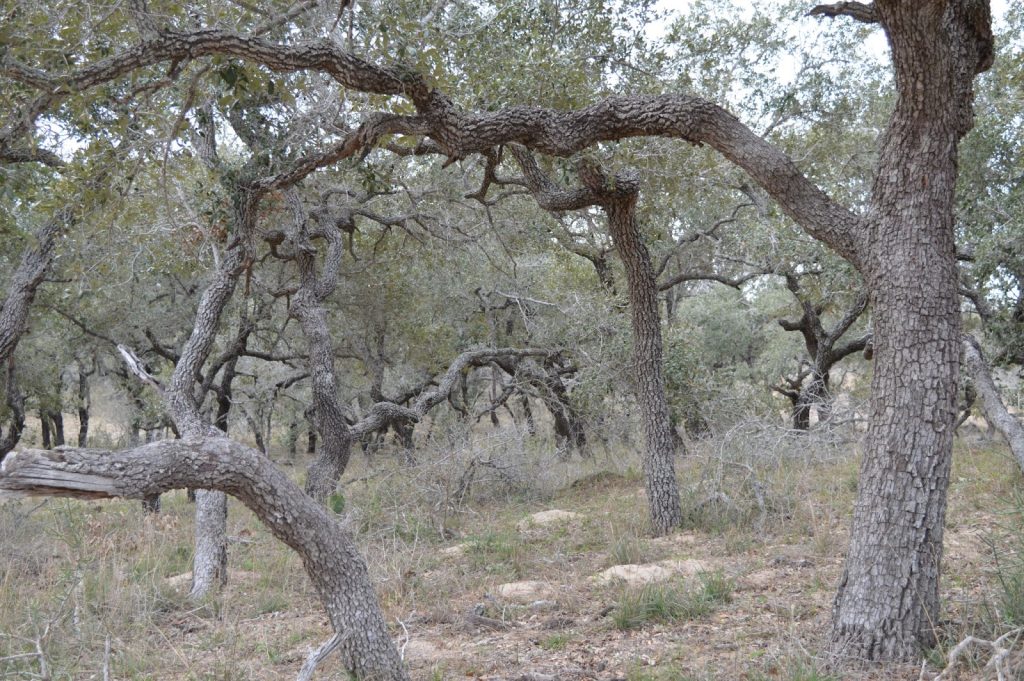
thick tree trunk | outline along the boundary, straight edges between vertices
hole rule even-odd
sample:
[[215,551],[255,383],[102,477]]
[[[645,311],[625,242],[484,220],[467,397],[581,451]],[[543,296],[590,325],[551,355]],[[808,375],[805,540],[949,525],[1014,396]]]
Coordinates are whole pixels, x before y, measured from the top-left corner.
[[258,516],[274,535],[298,553],[336,632],[341,634],[340,652],[345,668],[357,679],[368,681],[407,681],[408,677],[390,636],[371,584],[365,562],[359,554],[348,531],[332,513],[308,497],[264,455],[225,437],[212,435],[201,439],[166,440],[127,451],[69,450],[56,457],[35,449],[10,455],[0,471],[0,489],[39,495],[74,496],[89,499],[112,497],[137,498],[187,486],[212,487],[237,497]]
[[976,392],[981,398],[983,407],[988,420],[996,427],[1006,440],[1014,457],[1022,471],[1024,471],[1024,427],[1017,418],[1007,410],[980,347],[974,338],[968,335],[963,340],[964,361],[975,387]]
[[874,303],[874,365],[870,423],[851,532],[850,546],[834,606],[832,654],[872,661],[914,659],[935,641],[935,628],[940,619],[938,590],[946,500],[954,431],[961,340],[957,268],[953,216],[958,141],[972,125],[973,80],[977,70],[988,67],[983,34],[987,29],[991,49],[987,2],[908,3],[889,0],[874,3],[891,44],[898,91],[897,103],[883,140],[873,192],[872,232],[864,268]]

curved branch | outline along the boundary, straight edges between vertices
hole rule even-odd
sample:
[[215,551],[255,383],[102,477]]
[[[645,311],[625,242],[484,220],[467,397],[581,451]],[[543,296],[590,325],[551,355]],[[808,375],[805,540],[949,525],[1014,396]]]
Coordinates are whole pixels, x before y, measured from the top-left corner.
[[120,452],[87,449],[25,450],[9,454],[0,466],[0,491],[19,494],[72,497],[85,499],[120,498],[138,499],[185,487],[214,489],[233,495],[253,511],[278,539],[297,551],[337,633],[345,636],[340,648],[345,665],[357,678],[387,681],[408,680],[389,634],[370,582],[365,563],[356,548],[351,536],[336,516],[307,496],[267,457],[222,435],[197,439],[167,440]]
[[978,394],[982,399],[982,404],[989,419],[1004,436],[1019,467],[1024,471],[1024,429],[1018,419],[1007,410],[977,340],[969,334],[965,334],[962,342],[965,364]]
[[342,85],[362,92],[409,97],[416,106],[419,117],[387,117],[389,132],[429,136],[452,160],[488,150],[514,141],[546,154],[566,157],[598,142],[641,136],[675,137],[696,144],[707,144],[744,170],[780,204],[784,211],[806,230],[858,266],[864,261],[861,252],[866,232],[862,218],[831,200],[824,192],[806,178],[786,154],[756,134],[723,108],[704,99],[682,94],[615,96],[575,111],[560,111],[520,105],[495,112],[467,113],[444,94],[430,88],[421,76],[405,68],[374,65],[342,49],[327,39],[288,46],[213,28],[189,33],[169,31],[63,77],[49,77],[54,86],[41,106],[48,106],[73,93],[93,87],[147,66],[217,54],[242,58],[282,72],[310,70],[326,73]]

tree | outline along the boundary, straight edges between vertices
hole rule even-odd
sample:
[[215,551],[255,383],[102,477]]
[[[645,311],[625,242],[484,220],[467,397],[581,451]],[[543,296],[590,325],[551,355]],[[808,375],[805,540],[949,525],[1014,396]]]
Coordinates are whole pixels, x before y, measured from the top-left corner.
[[194,31],[175,26],[144,37],[123,50],[69,70],[48,72],[49,64],[24,65],[25,48],[4,54],[2,74],[39,93],[18,135],[0,135],[9,148],[20,142],[40,111],[97,87],[170,63],[174,69],[214,55],[251,61],[281,72],[311,71],[326,74],[344,87],[364,93],[391,96],[396,108],[367,114],[358,129],[333,137],[323,150],[292,170],[292,178],[384,143],[394,134],[421,138],[414,152],[441,154],[454,161],[516,142],[538,153],[566,157],[603,142],[641,136],[662,136],[710,146],[750,175],[798,225],[852,263],[865,278],[873,303],[875,360],[869,429],[847,559],[834,608],[833,653],[869,660],[909,659],[934,640],[933,626],[938,618],[938,584],[960,354],[958,279],[953,216],[959,141],[971,128],[974,77],[991,66],[993,55],[989,5],[985,0],[879,0],[872,5],[846,2],[814,8],[814,15],[852,18],[881,26],[891,47],[896,98],[881,144],[866,212],[857,213],[839,204],[808,179],[782,150],[765,140],[716,103],[687,94],[617,95],[568,111],[519,104],[482,111],[462,105],[415,70],[365,61],[330,40],[280,42],[215,28]]
[[580,210],[597,204],[606,215],[610,234],[626,270],[633,336],[634,378],[646,443],[643,457],[644,479],[652,526],[656,535],[668,534],[683,521],[674,463],[677,439],[670,417],[663,374],[663,343],[657,295],[658,289],[649,251],[643,241],[637,224],[636,207],[639,191],[639,179],[634,171],[609,175],[592,160],[581,162],[578,173],[583,186],[574,190],[561,190],[542,172],[530,152],[514,144],[510,148],[523,172],[524,182],[541,206],[550,211]]

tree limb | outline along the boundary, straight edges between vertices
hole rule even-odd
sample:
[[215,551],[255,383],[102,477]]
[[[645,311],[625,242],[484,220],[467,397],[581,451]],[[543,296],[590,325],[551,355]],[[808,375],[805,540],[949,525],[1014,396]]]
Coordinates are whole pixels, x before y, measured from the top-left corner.
[[849,17],[859,22],[871,24],[879,22],[879,16],[873,4],[866,4],[858,2],[853,2],[845,1],[831,4],[817,6],[808,12],[808,16],[832,17],[843,16]]

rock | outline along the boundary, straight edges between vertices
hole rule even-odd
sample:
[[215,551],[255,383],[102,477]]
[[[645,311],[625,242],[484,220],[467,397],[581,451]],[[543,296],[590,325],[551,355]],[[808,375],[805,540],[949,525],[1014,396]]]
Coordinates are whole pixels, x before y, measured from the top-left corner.
[[439,551],[440,554],[447,557],[457,557],[463,555],[468,550],[468,545],[464,543],[454,545],[444,548]]
[[631,586],[664,581],[676,576],[692,577],[706,570],[704,564],[696,560],[689,559],[685,560],[668,560],[657,563],[639,565],[635,564],[613,566],[591,578],[600,583],[607,583],[615,581],[621,581]]
[[565,523],[582,517],[582,515],[574,512],[555,509],[535,513],[523,519],[517,523],[517,528],[521,533],[533,527],[547,525],[557,523]]
[[606,584],[617,581],[623,582],[631,586],[666,581],[674,575],[672,571],[660,565],[654,564],[637,565],[632,564],[614,566],[603,571],[592,578],[597,582]]
[[775,566],[781,567],[804,568],[813,566],[813,561],[809,558],[805,556],[795,555],[780,554],[772,557],[770,563]]
[[501,584],[497,588],[497,594],[502,598],[509,601],[526,604],[536,601],[549,598],[554,595],[554,590],[547,584],[540,581],[528,580],[524,581]]

